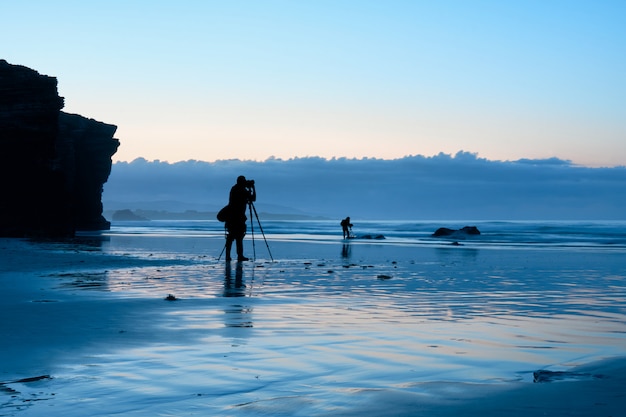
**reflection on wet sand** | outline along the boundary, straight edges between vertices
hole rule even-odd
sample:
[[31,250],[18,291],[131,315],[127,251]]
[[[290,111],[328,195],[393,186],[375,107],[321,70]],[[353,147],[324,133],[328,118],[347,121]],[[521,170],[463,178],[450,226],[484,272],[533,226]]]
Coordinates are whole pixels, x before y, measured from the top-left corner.
[[[237,262],[235,268],[235,277],[233,282],[231,262],[226,262],[225,267],[223,297],[245,297],[250,295],[246,293],[247,288],[244,282],[243,275],[243,267],[242,262]],[[240,304],[234,304],[226,307],[225,312],[225,327],[237,327],[250,328],[254,326],[251,320],[252,307]]]
[[342,246],[342,250],[341,254],[342,258],[350,258],[351,254],[351,248],[350,244],[344,243]]

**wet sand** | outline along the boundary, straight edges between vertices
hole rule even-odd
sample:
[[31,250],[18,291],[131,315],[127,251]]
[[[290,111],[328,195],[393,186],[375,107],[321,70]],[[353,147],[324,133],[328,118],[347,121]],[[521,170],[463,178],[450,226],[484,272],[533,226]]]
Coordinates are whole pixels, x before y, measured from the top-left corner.
[[61,243],[1,239],[0,285],[4,294],[0,316],[0,415],[127,416],[177,415],[272,416],[381,416],[622,415],[626,405],[624,348],[626,340],[626,291],[623,254],[569,250],[477,250],[461,247],[420,248],[372,242],[306,242],[295,239],[270,240],[274,261],[257,241],[255,261],[242,263],[218,261],[222,239],[129,237],[101,241],[79,240]]

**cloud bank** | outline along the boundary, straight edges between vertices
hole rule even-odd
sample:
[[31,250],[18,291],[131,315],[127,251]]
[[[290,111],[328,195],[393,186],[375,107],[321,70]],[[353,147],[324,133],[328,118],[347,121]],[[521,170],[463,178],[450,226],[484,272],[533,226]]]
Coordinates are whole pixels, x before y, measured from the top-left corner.
[[227,202],[229,190],[239,174],[256,181],[258,195],[257,210],[278,213],[301,213],[338,218],[348,216],[363,219],[434,220],[626,220],[626,167],[596,168],[581,167],[557,158],[543,159],[522,159],[515,161],[496,161],[480,158],[474,153],[460,152],[455,155],[441,154],[432,157],[412,156],[391,160],[305,157],[286,160],[271,158],[265,161],[226,160],[213,162],[189,161],[174,163],[137,159],[131,162],[114,163],[109,181],[104,185],[103,202],[105,210],[129,209],[160,209],[174,211],[196,210],[201,211],[217,210]]

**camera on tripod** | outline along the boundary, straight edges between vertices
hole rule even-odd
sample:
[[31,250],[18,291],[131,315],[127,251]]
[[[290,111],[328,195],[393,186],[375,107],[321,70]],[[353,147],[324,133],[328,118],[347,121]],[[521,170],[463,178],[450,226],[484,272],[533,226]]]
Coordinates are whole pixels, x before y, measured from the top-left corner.
[[250,188],[254,187],[255,183],[255,181],[253,180],[248,180],[245,182],[245,186],[246,188]]

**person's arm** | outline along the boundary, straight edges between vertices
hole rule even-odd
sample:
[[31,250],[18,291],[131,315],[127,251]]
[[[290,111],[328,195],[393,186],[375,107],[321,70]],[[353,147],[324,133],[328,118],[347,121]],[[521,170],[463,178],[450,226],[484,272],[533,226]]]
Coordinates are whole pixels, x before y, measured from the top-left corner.
[[256,200],[256,193],[255,186],[253,183],[250,189],[249,200],[251,202],[255,202]]

